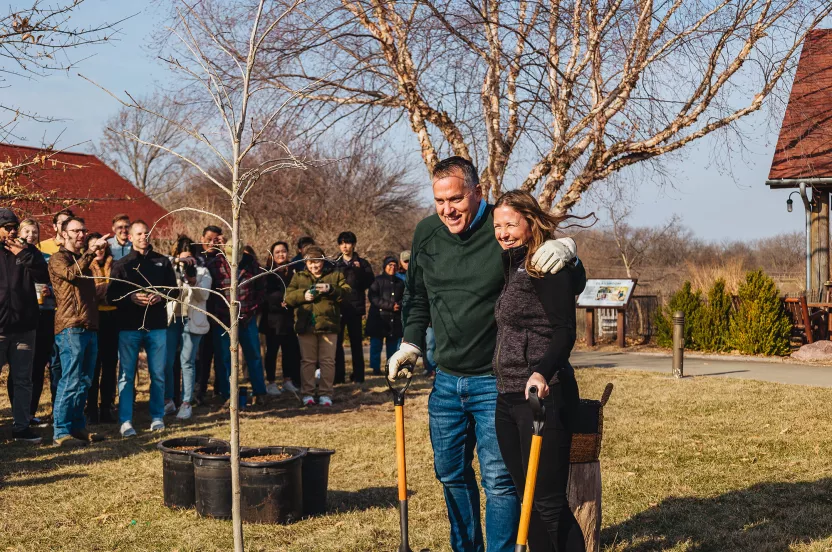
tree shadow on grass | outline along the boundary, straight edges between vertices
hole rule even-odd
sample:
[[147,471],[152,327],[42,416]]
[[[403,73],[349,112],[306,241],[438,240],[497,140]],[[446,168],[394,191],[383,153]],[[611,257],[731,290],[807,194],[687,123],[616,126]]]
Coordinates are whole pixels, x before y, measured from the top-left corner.
[[65,473],[63,474],[55,474],[47,476],[24,479],[20,479],[12,481],[5,480],[0,476],[0,489],[16,487],[28,487],[46,484],[51,484],[56,482],[87,477],[85,474]]
[[795,483],[761,483],[745,489],[733,491],[712,498],[671,497],[619,524],[602,530],[602,540],[607,550],[617,552],[648,552],[669,550],[675,547],[686,552],[726,551],[739,552],[787,552],[796,543],[822,539],[832,536],[832,479],[826,478],[821,480]]
[[[386,487],[371,487],[353,491],[329,490],[327,494],[327,514],[369,510],[373,508],[383,508],[398,507],[398,487],[388,486]],[[408,491],[408,497],[414,495],[415,491]]]

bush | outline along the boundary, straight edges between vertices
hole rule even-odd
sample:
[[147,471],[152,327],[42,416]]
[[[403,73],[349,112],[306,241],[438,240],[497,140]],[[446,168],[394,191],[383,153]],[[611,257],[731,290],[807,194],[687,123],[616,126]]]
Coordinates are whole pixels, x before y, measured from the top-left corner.
[[690,281],[686,281],[681,289],[672,296],[666,306],[658,312],[656,319],[657,343],[660,347],[672,347],[673,315],[676,311],[682,311],[685,316],[685,349],[698,350],[697,344],[693,338],[693,328],[696,327],[702,305],[701,291],[697,290],[694,294]]
[[730,337],[729,336],[732,304],[730,295],[726,292],[726,281],[720,278],[714,282],[707,295],[707,303],[701,307],[696,324],[692,329],[692,340],[702,351],[715,352],[721,352],[729,350]]
[[730,324],[730,346],[745,354],[786,355],[790,353],[789,340],[791,325],[781,301],[775,282],[760,270],[747,273],[745,282],[738,289],[740,304],[738,311],[732,318]]

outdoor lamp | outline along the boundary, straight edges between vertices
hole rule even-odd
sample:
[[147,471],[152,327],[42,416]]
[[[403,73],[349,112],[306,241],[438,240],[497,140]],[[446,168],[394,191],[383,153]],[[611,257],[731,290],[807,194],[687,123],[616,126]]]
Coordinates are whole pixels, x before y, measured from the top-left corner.
[[787,212],[792,212],[793,210],[793,200],[790,198],[788,198],[786,204],[787,208]]

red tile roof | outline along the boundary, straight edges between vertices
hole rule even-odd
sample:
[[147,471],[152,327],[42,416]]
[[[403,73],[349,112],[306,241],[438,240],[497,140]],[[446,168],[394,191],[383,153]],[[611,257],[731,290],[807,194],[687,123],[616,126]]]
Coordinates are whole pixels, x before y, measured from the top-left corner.
[[113,215],[127,213],[132,220],[143,219],[151,225],[168,212],[93,155],[71,152],[56,153],[41,149],[0,143],[0,162],[20,163],[39,156],[42,160],[20,177],[18,183],[27,189],[47,194],[46,205],[19,202],[10,206],[19,216],[32,215],[43,222],[41,226],[41,240],[53,235],[51,220],[54,213],[63,208],[68,207],[85,220],[87,226],[90,230],[105,233],[111,232]]
[[800,58],[769,175],[769,180],[832,177],[832,29],[813,30],[806,38]]

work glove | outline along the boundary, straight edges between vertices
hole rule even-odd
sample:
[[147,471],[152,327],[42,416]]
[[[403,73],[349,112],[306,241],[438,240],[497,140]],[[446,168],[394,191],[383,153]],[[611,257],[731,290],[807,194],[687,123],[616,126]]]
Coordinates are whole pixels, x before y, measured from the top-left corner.
[[532,257],[532,264],[535,269],[542,273],[548,273],[555,274],[568,265],[574,264],[577,258],[577,247],[575,241],[571,238],[562,238],[545,241],[537,250]]
[[421,350],[417,347],[406,342],[402,342],[399,349],[388,361],[388,380],[393,381],[400,377],[412,378],[412,374],[411,370],[421,356]]

